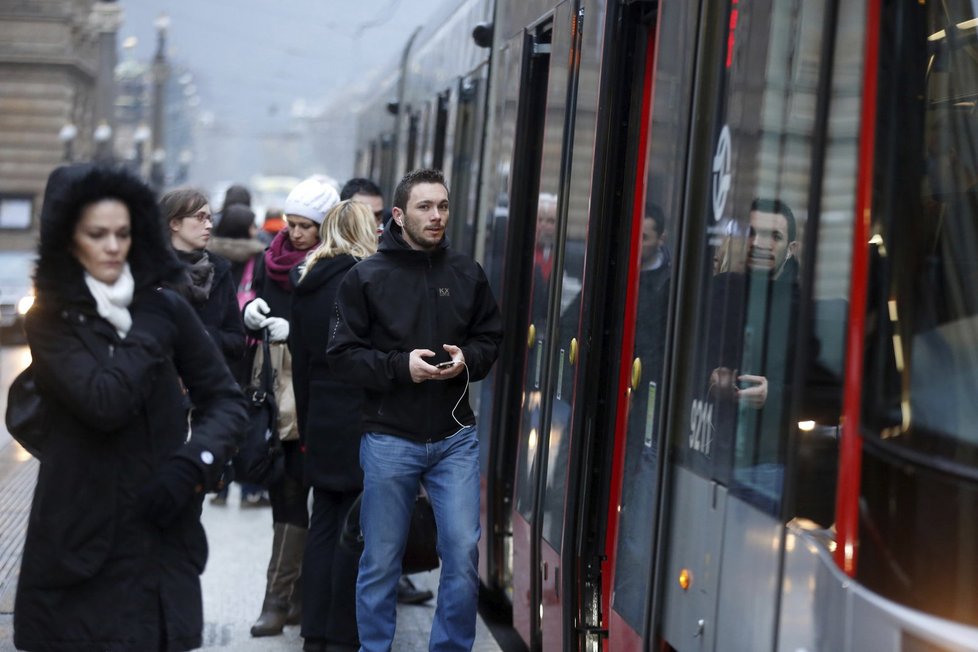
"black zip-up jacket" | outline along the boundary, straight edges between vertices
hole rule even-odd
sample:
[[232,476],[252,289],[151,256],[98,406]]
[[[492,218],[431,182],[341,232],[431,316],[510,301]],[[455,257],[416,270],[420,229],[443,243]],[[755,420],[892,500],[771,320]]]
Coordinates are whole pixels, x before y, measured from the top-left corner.
[[426,360],[431,364],[450,359],[442,344],[452,344],[461,347],[468,371],[468,382],[484,379],[496,358],[503,332],[499,311],[483,270],[475,261],[450,249],[446,238],[435,251],[412,250],[404,241],[399,226],[392,221],[381,237],[378,253],[354,265],[339,286],[336,303],[336,321],[331,331],[327,352],[328,363],[341,377],[366,389],[363,424],[366,432],[379,432],[422,442],[442,440],[460,430],[460,424],[474,425],[475,418],[468,401],[467,377],[465,371],[450,380],[413,383],[409,369],[409,355],[413,349],[429,349],[437,355]]

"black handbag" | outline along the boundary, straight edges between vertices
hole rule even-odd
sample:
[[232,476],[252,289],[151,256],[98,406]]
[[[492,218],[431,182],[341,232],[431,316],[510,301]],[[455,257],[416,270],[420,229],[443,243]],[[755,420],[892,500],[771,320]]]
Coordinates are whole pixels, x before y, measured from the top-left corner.
[[16,441],[35,458],[41,459],[44,443],[49,431],[47,413],[45,409],[44,400],[37,388],[32,365],[28,365],[13,381],[9,390],[5,419],[7,430]]
[[265,328],[261,344],[263,348],[263,363],[257,383],[244,389],[249,405],[249,419],[243,439],[233,460],[234,481],[270,486],[280,480],[284,473],[284,455],[277,431],[278,412],[274,397],[272,372],[269,354],[269,335]]
[[[409,574],[432,570],[439,567],[439,559],[437,551],[437,529],[433,509],[428,497],[420,494],[416,499],[410,523],[407,543],[402,560],[402,574]],[[364,541],[360,523],[361,493],[352,505],[346,517],[340,538],[340,544],[353,552],[363,553]]]

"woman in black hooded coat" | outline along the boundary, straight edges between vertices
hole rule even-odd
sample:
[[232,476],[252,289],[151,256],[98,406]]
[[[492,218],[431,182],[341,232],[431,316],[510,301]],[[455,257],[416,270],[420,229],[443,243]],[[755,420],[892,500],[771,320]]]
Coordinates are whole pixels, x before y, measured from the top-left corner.
[[313,508],[303,562],[303,608],[301,634],[305,640],[304,651],[317,652],[329,649],[343,652],[358,650],[355,595],[359,555],[338,544],[348,511],[364,485],[359,460],[363,390],[346,382],[341,371],[328,368],[325,357],[326,338],[336,324],[335,297],[340,282],[357,261],[374,253],[377,246],[373,216],[368,207],[356,201],[348,200],[339,203],[328,212],[320,228],[320,244],[303,263],[290,272],[294,290],[291,307],[290,334],[298,427],[304,453],[304,483],[313,488]]
[[[49,179],[42,212],[39,254],[35,277],[37,298],[25,326],[48,433],[39,454],[40,468],[32,505],[15,601],[14,642],[18,649],[53,652],[187,650],[201,646],[203,623],[200,580],[208,552],[200,517],[203,492],[214,485],[246,422],[245,399],[189,303],[160,284],[177,279],[182,269],[165,240],[152,192],[138,178],[122,170],[75,164],[55,170]],[[189,437],[184,387],[195,407]]]

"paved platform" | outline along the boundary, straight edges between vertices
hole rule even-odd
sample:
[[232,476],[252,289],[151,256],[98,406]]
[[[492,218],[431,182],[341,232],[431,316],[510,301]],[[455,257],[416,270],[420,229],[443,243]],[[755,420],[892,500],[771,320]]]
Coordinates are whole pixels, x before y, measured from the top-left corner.
[[[207,533],[210,550],[209,560],[202,579],[205,622],[203,651],[231,650],[245,652],[301,651],[302,643],[298,626],[287,626],[282,636],[257,639],[250,637],[249,628],[259,613],[264,591],[265,571],[271,547],[272,531],[270,508],[240,507],[238,487],[233,486],[226,506],[218,507],[205,500],[203,520]],[[12,631],[13,597],[30,500],[37,471],[37,462],[27,454],[0,428],[0,652],[13,652]],[[417,606],[399,605],[397,631],[393,649],[399,652],[422,652],[427,650],[427,638],[434,612],[434,601]],[[495,652],[502,649],[480,616],[474,650],[478,652]],[[411,576],[417,585],[437,593],[438,571]]]
[[[260,611],[265,585],[265,575],[273,533],[270,508],[239,507],[239,487],[233,486],[226,506],[218,507],[205,500],[203,519],[210,550],[209,559],[202,579],[205,625],[203,651],[229,650],[247,652],[301,651],[302,643],[298,626],[287,626],[282,636],[253,639],[248,630]],[[11,439],[0,420],[0,652],[14,652],[12,638],[13,602],[29,509],[39,463]],[[397,630],[393,648],[397,652],[425,652],[434,610],[433,602],[415,606],[399,605]],[[4,347],[0,348],[0,414],[5,413],[8,386],[15,375],[30,362],[27,346]],[[474,648],[475,652],[495,652],[502,649],[480,616]],[[411,576],[416,584],[437,594],[438,571]]]

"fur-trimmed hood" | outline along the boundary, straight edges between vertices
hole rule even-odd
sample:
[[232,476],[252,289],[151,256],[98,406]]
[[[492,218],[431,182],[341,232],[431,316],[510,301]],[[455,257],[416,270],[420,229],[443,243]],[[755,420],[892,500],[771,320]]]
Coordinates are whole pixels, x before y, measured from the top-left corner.
[[265,245],[260,240],[249,238],[224,238],[212,236],[207,245],[207,250],[226,258],[233,263],[243,263],[258,254],[262,253],[265,249]]
[[[57,168],[50,175],[46,186],[41,216],[39,256],[35,274],[35,284],[39,298],[73,300],[78,298],[80,288],[85,288],[82,266],[71,252],[73,235],[83,207],[107,198],[117,199],[126,205],[131,216],[132,243],[128,259],[137,290],[179,278],[183,266],[173,252],[162,228],[156,199],[153,192],[141,179],[121,168],[84,164],[75,164]],[[81,291],[84,297],[89,293]]]

